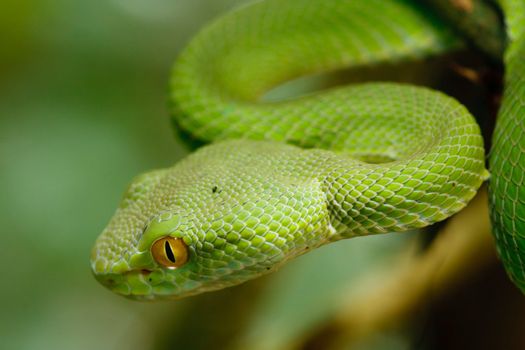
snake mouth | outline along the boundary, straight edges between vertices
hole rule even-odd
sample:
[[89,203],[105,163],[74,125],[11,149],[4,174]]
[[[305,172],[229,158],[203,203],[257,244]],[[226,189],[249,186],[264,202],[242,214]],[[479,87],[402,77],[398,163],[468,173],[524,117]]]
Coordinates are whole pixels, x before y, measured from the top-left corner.
[[113,292],[128,298],[142,300],[153,299],[153,288],[150,276],[153,271],[146,269],[141,269],[139,270],[133,270],[123,273],[111,273],[95,274],[95,277],[100,283]]
[[129,299],[141,301],[148,301],[160,299],[176,299],[180,298],[181,285],[175,281],[170,280],[166,280],[165,272],[158,270],[143,269],[134,269],[121,273],[116,273],[112,272],[106,273],[94,273],[95,278],[105,287],[111,291],[124,297]]

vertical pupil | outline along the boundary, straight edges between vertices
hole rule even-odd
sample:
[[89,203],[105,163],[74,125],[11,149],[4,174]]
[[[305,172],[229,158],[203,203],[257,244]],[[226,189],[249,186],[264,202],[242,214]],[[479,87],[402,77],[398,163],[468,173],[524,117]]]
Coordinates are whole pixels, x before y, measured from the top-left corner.
[[177,262],[176,261],[176,260],[170,245],[168,241],[165,241],[165,250],[167,258],[173,263]]

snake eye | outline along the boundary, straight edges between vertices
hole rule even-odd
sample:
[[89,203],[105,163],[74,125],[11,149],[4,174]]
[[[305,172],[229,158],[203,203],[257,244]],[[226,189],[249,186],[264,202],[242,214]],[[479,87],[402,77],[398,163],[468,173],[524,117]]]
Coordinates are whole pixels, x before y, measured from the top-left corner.
[[174,269],[183,265],[187,262],[188,258],[188,249],[184,241],[180,238],[176,238],[167,236],[159,239],[155,241],[151,247],[151,252],[156,262],[161,265],[165,267],[170,269]]

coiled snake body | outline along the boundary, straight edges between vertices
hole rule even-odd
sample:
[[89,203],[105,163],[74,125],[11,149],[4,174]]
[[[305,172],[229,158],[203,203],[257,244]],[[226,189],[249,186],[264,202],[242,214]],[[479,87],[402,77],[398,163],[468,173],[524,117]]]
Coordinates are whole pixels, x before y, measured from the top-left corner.
[[[97,279],[117,293],[139,299],[182,297],[238,284],[271,271],[291,258],[324,244],[344,238],[418,228],[445,219],[465,206],[486,178],[483,145],[478,126],[465,108],[452,98],[426,88],[390,83],[373,83],[337,88],[292,100],[260,103],[265,92],[282,82],[307,74],[422,57],[447,51],[458,42],[448,28],[412,1],[354,0],[313,1],[303,0],[269,0],[236,10],[206,27],[188,46],[177,60],[171,79],[174,122],[197,139],[213,144],[205,146],[170,168],[142,174],[132,182],[113,218],[96,243],[92,253],[92,268]],[[509,19],[512,40],[506,54],[507,85],[493,152],[492,203],[498,243],[513,279],[524,280],[519,234],[524,232],[520,192],[525,161],[523,135],[525,83],[523,22],[514,16]],[[506,1],[505,11],[523,17],[525,10],[519,1]],[[509,168],[509,158],[520,165]],[[507,146],[509,132],[514,146]]]

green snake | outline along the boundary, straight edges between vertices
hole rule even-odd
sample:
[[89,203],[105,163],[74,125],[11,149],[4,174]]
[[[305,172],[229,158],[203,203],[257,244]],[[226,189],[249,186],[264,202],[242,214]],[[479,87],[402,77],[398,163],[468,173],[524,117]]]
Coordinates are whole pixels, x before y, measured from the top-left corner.
[[[339,87],[282,101],[264,101],[265,94],[275,86],[300,76],[414,59],[444,53],[457,46],[458,40],[449,27],[412,0],[351,0],[268,0],[237,9],[210,24],[189,43],[174,65],[171,82],[171,100],[175,124],[197,140],[208,143],[170,168],[143,173],[132,181],[118,209],[92,249],[91,264],[96,279],[114,292],[135,299],[179,298],[235,285],[274,271],[289,260],[317,247],[345,238],[419,228],[441,221],[465,207],[487,176],[483,142],[476,121],[460,103],[442,93],[425,88],[396,83],[368,83]],[[510,43],[506,52],[506,87],[492,153],[491,200],[498,248],[512,278],[523,286],[525,277],[521,251],[525,250],[525,219],[523,179],[525,164],[523,122],[518,116],[525,114],[525,43],[524,22],[525,6],[521,1],[502,1],[510,29]]]
[[491,214],[494,235],[499,255],[512,281],[525,293],[525,0],[500,0],[506,18],[509,44],[506,50],[504,59],[506,72],[503,98],[494,133],[490,161],[490,169],[492,174],[489,188],[490,192]]

